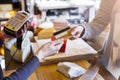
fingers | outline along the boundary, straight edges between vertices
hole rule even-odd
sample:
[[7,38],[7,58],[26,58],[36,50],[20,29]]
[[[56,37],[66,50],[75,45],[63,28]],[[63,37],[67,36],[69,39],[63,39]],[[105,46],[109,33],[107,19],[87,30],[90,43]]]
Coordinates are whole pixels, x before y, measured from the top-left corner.
[[23,33],[25,33],[27,29],[27,24],[25,24],[23,28]]
[[73,37],[76,38],[80,37],[81,34],[78,30]]
[[29,20],[26,24],[26,28],[29,28],[30,24]]
[[57,52],[58,52],[61,47],[62,47],[63,43],[63,39],[59,39],[51,42],[51,47],[53,47],[54,51]]
[[75,38],[76,38],[80,37],[81,33],[78,28],[74,27],[75,28],[71,29],[71,35]]
[[79,38],[80,37],[83,30],[83,27],[81,26],[74,26],[72,27],[71,28],[71,35],[75,38]]
[[52,41],[47,43],[42,46],[42,48],[46,49],[46,50],[50,49],[50,51],[55,51],[59,49],[63,44],[63,39],[57,39],[59,40]]
[[73,35],[74,36],[78,30],[76,29],[78,28],[74,27],[71,29],[71,35]]
[[18,38],[22,36],[23,36],[23,35],[27,30],[28,23],[27,23],[25,24],[24,24],[22,28],[20,30],[16,37]]
[[63,39],[57,39],[59,40],[52,41],[51,44],[55,46],[57,46],[63,44]]
[[53,55],[57,53],[58,53],[59,50],[63,44],[63,39],[60,39],[50,42],[47,43],[42,46],[39,50],[39,52],[37,52],[35,56],[37,56],[39,60],[43,59],[45,57]]

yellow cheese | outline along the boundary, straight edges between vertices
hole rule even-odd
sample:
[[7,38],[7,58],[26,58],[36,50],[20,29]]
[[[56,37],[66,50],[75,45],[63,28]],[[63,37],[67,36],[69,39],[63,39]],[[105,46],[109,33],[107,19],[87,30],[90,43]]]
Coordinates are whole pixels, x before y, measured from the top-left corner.
[[53,28],[47,28],[49,29],[44,29],[39,32],[38,35],[38,39],[44,39],[51,38],[51,37],[55,31],[55,29]]
[[0,55],[4,55],[4,47],[1,47],[0,50]]
[[[48,33],[51,33],[52,32],[53,33],[55,31],[55,29],[53,29],[53,26],[54,26],[52,22],[44,22],[37,27],[34,32],[34,35],[38,35],[40,31],[41,32],[40,34],[44,33],[44,29],[47,29],[45,30],[46,33],[46,30],[49,30],[47,31]],[[41,32],[42,29],[43,31]],[[50,31],[49,31],[50,30]]]
[[10,16],[11,17],[15,15],[17,11],[18,10],[14,10],[9,12]]

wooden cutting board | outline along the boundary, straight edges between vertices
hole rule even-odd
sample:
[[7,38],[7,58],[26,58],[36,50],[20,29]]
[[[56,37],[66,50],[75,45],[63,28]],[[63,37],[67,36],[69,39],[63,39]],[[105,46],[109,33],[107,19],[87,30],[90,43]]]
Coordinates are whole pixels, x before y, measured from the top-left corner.
[[[71,40],[67,39],[66,48],[64,53],[59,53],[55,55],[47,57],[44,58],[42,62],[44,64],[49,63],[53,63],[61,61],[67,61],[79,59],[88,59],[92,58],[93,55],[97,53],[97,51],[95,50],[84,41],[83,39],[79,38],[77,39]],[[36,43],[31,43],[32,48],[32,52],[35,53],[41,45],[42,45],[47,42],[51,41],[51,39],[43,39],[39,40],[36,40]]]

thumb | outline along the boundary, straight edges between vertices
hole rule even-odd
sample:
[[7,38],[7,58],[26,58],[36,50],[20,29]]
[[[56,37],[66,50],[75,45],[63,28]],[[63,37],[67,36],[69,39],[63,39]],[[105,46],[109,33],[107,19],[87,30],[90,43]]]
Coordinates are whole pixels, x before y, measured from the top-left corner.
[[62,44],[63,44],[63,39],[57,39],[59,40],[52,41],[52,45],[56,46]]
[[63,39],[59,39],[54,41],[53,42],[53,46],[56,47],[57,51],[58,50],[62,47],[63,43]]

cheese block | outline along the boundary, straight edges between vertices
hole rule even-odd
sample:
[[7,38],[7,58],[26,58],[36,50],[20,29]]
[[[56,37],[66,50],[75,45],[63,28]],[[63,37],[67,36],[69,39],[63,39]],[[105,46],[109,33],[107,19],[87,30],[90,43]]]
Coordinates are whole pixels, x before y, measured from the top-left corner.
[[54,26],[52,22],[44,22],[42,23],[34,30],[34,34],[35,36],[39,34],[38,33],[42,30],[46,29],[53,28],[53,26]]
[[37,36],[40,31],[44,29],[37,27],[34,31],[34,36]]
[[4,47],[2,47],[4,46],[0,47],[0,55],[4,55]]
[[38,35],[38,39],[44,39],[51,38],[51,37],[55,31],[55,29],[53,28],[47,28],[49,29],[44,29],[39,32]]

